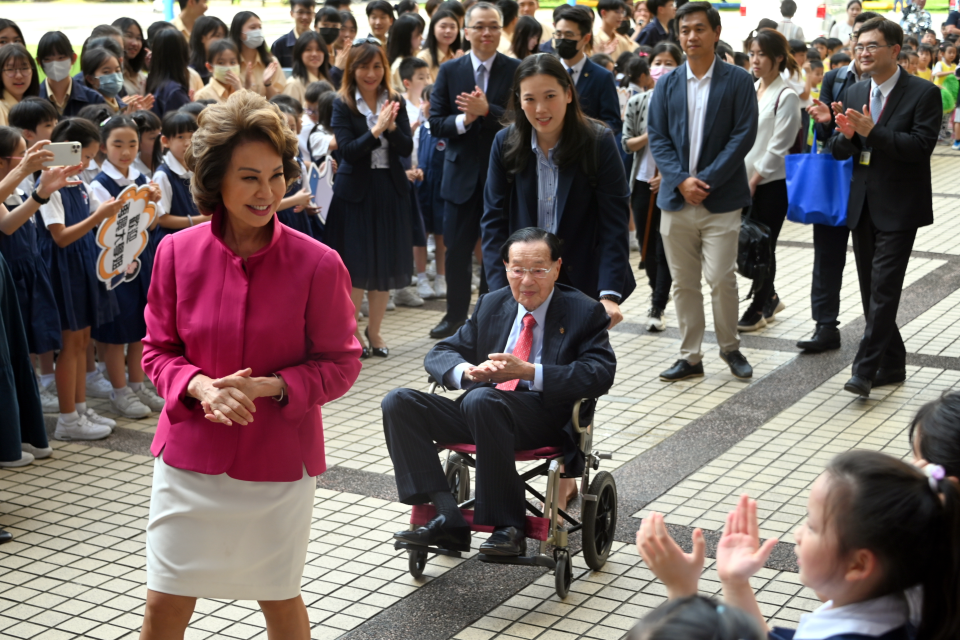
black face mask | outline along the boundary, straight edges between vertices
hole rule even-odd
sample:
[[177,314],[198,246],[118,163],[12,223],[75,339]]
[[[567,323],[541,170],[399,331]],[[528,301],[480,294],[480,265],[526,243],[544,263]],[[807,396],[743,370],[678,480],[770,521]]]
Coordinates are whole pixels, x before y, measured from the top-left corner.
[[634,33],[634,29],[630,25],[630,20],[626,19],[622,20],[620,24],[616,30],[619,34],[623,35],[630,36]]
[[319,29],[319,33],[323,39],[326,44],[329,45],[336,41],[340,36],[340,28],[330,27],[322,27]]
[[556,39],[554,42],[555,50],[561,59],[570,59],[575,57],[578,51],[577,49],[578,41],[570,39]]

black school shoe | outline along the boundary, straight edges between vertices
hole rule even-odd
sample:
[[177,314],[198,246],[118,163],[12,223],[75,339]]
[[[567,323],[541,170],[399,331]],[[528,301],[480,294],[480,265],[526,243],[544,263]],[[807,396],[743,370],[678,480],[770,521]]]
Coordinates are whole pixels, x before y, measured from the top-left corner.
[[704,375],[704,371],[702,361],[694,365],[683,359],[678,359],[672,367],[660,374],[660,379],[665,381],[672,382],[678,381],[694,377],[699,377]]

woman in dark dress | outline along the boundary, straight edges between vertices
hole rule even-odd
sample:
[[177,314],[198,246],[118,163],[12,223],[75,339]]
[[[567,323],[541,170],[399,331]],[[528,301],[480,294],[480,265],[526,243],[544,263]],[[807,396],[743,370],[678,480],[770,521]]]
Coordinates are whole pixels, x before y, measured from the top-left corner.
[[400,158],[412,154],[412,136],[403,100],[390,88],[388,59],[382,46],[373,37],[355,40],[347,57],[342,85],[333,109],[332,126],[341,156],[324,236],[327,244],[339,252],[351,276],[352,286],[351,298],[358,310],[365,290],[369,293],[369,321],[365,333],[369,345],[358,336],[364,346],[364,354],[386,357],[389,353],[379,331],[391,290],[409,285],[412,271],[409,185]]

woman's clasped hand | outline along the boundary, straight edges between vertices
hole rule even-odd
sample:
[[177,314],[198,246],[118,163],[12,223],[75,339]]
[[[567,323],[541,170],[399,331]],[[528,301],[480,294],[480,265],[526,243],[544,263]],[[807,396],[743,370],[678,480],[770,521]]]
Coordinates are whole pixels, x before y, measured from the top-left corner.
[[244,426],[254,421],[254,414],[257,410],[253,400],[263,397],[276,397],[286,390],[282,379],[275,377],[252,377],[252,369],[246,368],[223,378],[213,379],[201,374],[196,376],[191,380],[188,390],[189,395],[199,400],[204,411],[204,417],[211,422],[221,423],[229,426],[236,422]]

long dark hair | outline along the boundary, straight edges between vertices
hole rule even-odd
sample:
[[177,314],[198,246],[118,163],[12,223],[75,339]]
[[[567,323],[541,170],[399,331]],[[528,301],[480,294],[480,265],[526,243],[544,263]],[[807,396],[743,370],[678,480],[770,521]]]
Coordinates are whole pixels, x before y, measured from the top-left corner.
[[923,459],[932,464],[943,466],[948,476],[960,477],[960,392],[945,393],[940,399],[929,402],[920,408],[909,429],[910,448],[917,451]]
[[[530,16],[521,16],[517,22],[514,30],[514,34],[511,45],[514,54],[517,58],[522,60],[531,55],[539,52],[539,42],[542,36],[542,26],[539,21]],[[538,43],[532,51],[528,48],[529,40],[534,37],[537,38]]]
[[397,96],[391,85],[391,77],[390,66],[387,62],[387,58],[382,46],[366,42],[352,46],[347,58],[342,82],[338,94],[339,98],[345,102],[354,112],[358,112],[356,101],[357,84],[355,76],[357,68],[362,65],[370,62],[378,56],[384,68],[384,75],[379,87],[388,91],[388,100],[395,100]]
[[319,49],[324,54],[324,59],[319,69],[319,79],[330,80],[330,55],[329,50],[322,37],[315,31],[305,31],[298,39],[294,46],[292,55],[293,59],[292,70],[292,76],[300,79],[305,88],[310,82],[307,66],[302,61],[302,56],[307,47],[311,43],[316,43]]
[[417,15],[407,13],[402,15],[391,25],[387,42],[387,56],[391,66],[396,59],[417,55],[417,51],[412,51],[412,38],[415,32],[423,33],[423,20]]
[[888,455],[872,451],[856,450],[838,455],[827,467],[829,482],[826,526],[833,530],[841,558],[854,550],[867,549],[875,555],[881,573],[876,593],[870,594],[871,599],[901,592],[916,585],[923,586],[923,605],[920,625],[916,636],[918,640],[953,640],[960,636],[960,550],[957,543],[960,533],[960,489],[950,478],[932,479],[915,467]]
[[[140,110],[128,117],[135,124],[138,135],[138,139],[142,140],[143,134],[150,131],[162,131],[162,123],[160,119],[153,111],[147,110]],[[141,152],[141,160],[153,170],[157,168],[162,162],[163,153],[161,144],[158,141],[154,143],[152,157],[148,159],[144,159]],[[113,117],[111,120],[103,125],[104,128],[113,122]],[[140,149],[142,153],[142,144]]]
[[23,34],[20,28],[14,21],[7,19],[0,18],[0,31],[4,30],[8,28],[12,28],[17,34],[20,40],[20,44],[25,44]]
[[152,59],[150,69],[145,88],[146,94],[154,93],[169,80],[178,83],[187,91],[189,87],[189,75],[187,69],[189,57],[186,39],[178,29],[163,29],[153,37]]
[[456,37],[450,46],[450,50],[454,52],[461,48],[461,36],[459,26],[458,16],[452,11],[448,9],[440,8],[433,14],[426,38],[426,48],[430,54],[432,68],[439,67],[439,53],[437,40],[435,34],[435,29],[440,20],[447,18],[451,19],[457,24],[456,33]]
[[[243,50],[244,43],[242,37],[242,30],[244,25],[252,18],[260,19],[258,15],[250,11],[242,11],[235,14],[230,26],[229,32],[229,36],[237,46],[239,51]],[[271,63],[272,57],[266,43],[266,38],[257,50],[258,54],[263,65],[266,66]]]
[[189,59],[189,65],[203,77],[210,77],[210,72],[205,68],[206,56],[206,51],[203,42],[204,37],[221,29],[222,27],[225,37],[227,33],[226,25],[218,18],[211,16],[201,16],[196,21],[191,32],[189,43],[190,58]]
[[559,59],[549,54],[535,54],[523,60],[515,73],[510,102],[504,116],[504,124],[510,126],[503,146],[503,162],[508,172],[515,175],[523,172],[532,153],[530,142],[532,127],[521,107],[521,84],[523,80],[536,75],[548,75],[556,79],[562,91],[571,91],[573,100],[567,105],[560,141],[554,151],[554,161],[562,169],[578,161],[593,157],[594,147],[597,143],[598,133],[597,123],[586,117],[581,109],[576,91],[571,79]]
[[[28,62],[32,73],[31,81],[22,97],[39,96],[39,78],[37,66],[33,57],[25,47],[18,43],[10,43],[0,48],[0,73],[9,60],[22,60]],[[0,80],[0,98],[4,97],[5,91],[3,83]]]
[[126,38],[126,32],[131,27],[136,27],[140,34],[141,49],[134,58],[127,59],[125,51],[122,61],[126,75],[134,75],[139,73],[145,66],[145,60],[147,51],[142,28],[135,19],[127,17],[122,17],[114,21],[112,25],[116,27],[123,33],[123,37]]

